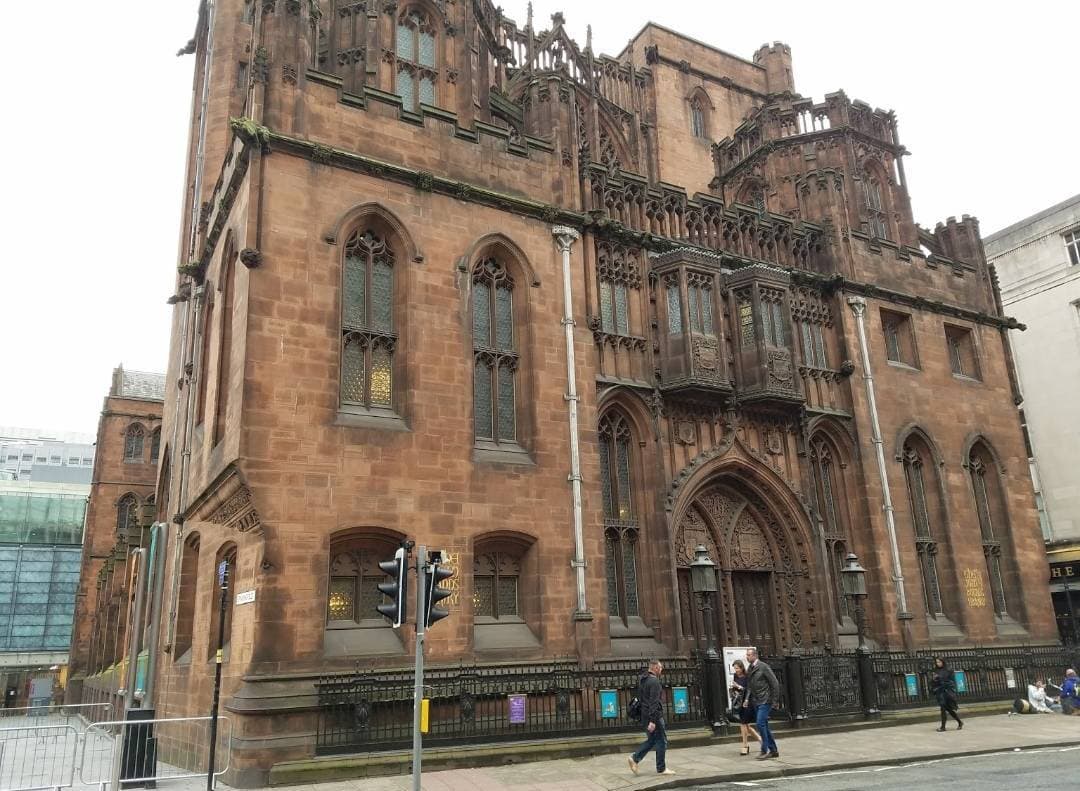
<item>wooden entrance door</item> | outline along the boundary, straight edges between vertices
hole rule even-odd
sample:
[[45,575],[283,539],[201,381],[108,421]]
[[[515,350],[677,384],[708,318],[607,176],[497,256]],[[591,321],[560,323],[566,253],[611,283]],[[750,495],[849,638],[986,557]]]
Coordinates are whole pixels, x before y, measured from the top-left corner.
[[755,646],[763,655],[770,656],[775,655],[776,647],[775,642],[774,609],[771,593],[771,572],[734,571],[731,575],[733,594],[734,621],[737,633],[735,645]]

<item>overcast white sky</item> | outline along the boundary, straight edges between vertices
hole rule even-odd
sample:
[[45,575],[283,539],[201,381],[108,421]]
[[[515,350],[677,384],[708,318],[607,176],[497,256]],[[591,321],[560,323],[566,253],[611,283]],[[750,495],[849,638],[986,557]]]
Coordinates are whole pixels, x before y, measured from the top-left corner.
[[[3,145],[3,265],[0,269],[0,424],[93,432],[113,366],[165,371],[170,309],[166,306],[175,270],[186,126],[191,100],[191,58],[174,56],[194,30],[197,0],[65,0],[38,2],[5,3],[5,42],[0,54],[7,91],[0,141]],[[754,3],[614,0],[575,2],[535,2],[537,28],[547,28],[551,12],[562,9],[573,34],[583,45],[586,24],[593,24],[595,50],[615,55],[649,18],[747,59],[760,44],[780,40],[792,46],[797,90],[817,99],[833,89],[898,112],[902,140],[913,153],[905,162],[917,221],[930,226],[949,215],[972,214],[979,217],[985,235],[1080,192],[1080,159],[1075,148],[1080,129],[1080,64],[1077,60],[1080,2],[1033,0],[1021,4],[996,2],[785,2]],[[507,15],[524,24],[525,0],[500,0]]]

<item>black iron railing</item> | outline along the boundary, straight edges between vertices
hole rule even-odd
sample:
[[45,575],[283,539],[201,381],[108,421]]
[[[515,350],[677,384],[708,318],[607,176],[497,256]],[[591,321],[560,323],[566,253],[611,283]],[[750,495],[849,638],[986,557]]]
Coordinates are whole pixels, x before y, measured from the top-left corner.
[[[500,741],[634,730],[641,726],[627,718],[627,706],[634,695],[643,669],[641,661],[604,661],[585,668],[569,662],[505,666],[467,666],[429,670],[425,675],[425,694],[430,701],[427,744],[484,741]],[[324,677],[318,684],[319,716],[316,751],[322,753],[401,748],[412,742],[413,680],[412,672],[375,672]],[[706,725],[700,663],[686,659],[666,660],[662,682],[669,728]]]
[[[641,660],[610,660],[584,666],[572,661],[502,665],[431,668],[425,675],[426,695],[430,702],[427,744],[506,741],[639,730],[640,725],[628,719],[627,708],[645,668]],[[905,653],[875,652],[862,664],[869,683],[862,685],[858,654],[811,653],[765,658],[777,676],[781,695],[771,718],[781,720],[858,714],[876,708],[885,710],[935,705],[930,689],[934,656],[941,656],[957,674],[961,702],[1007,701],[1026,696],[1027,685],[1037,677],[1059,682],[1066,668],[1080,666],[1080,648],[1046,647],[995,649],[958,649]],[[412,671],[369,671],[321,677],[318,683],[317,752],[321,754],[397,749],[412,743],[413,679]],[[696,656],[667,659],[662,680],[669,728],[704,726],[724,720],[724,712],[709,712],[708,672],[722,673],[719,663],[709,664]],[[711,682],[724,689],[723,675]],[[726,691],[715,699],[726,706]]]

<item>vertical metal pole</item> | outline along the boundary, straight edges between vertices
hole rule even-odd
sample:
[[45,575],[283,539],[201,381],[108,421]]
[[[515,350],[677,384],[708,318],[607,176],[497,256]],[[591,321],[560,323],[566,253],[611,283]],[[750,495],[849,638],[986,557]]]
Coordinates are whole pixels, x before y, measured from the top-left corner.
[[120,791],[120,778],[127,726],[128,711],[132,706],[134,698],[134,687],[136,683],[138,656],[140,649],[140,635],[145,596],[144,582],[146,550],[141,548],[131,551],[132,561],[135,566],[133,578],[135,600],[129,622],[128,661],[126,676],[124,683],[124,695],[122,713],[123,722],[120,727],[113,751],[111,773],[111,788],[115,791]]
[[218,718],[220,695],[225,627],[225,615],[228,599],[229,577],[229,563],[223,560],[221,574],[221,589],[217,643],[217,648],[215,656],[215,672],[210,727],[207,784],[207,791],[213,791],[216,751],[216,741],[218,726]]
[[423,682],[424,664],[424,645],[426,614],[425,609],[425,588],[427,565],[427,546],[419,546],[417,556],[415,631],[414,709],[413,720],[413,791],[421,791],[422,754],[421,713],[424,686]]

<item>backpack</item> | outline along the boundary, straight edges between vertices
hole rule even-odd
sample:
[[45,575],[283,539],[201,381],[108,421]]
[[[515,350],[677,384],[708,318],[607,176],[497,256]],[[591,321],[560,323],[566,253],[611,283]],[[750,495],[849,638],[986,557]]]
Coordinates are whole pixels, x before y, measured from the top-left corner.
[[629,719],[633,722],[640,722],[642,715],[642,706],[641,699],[642,691],[642,684],[640,679],[639,683],[634,695],[627,707],[627,714]]

